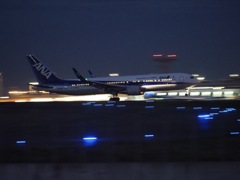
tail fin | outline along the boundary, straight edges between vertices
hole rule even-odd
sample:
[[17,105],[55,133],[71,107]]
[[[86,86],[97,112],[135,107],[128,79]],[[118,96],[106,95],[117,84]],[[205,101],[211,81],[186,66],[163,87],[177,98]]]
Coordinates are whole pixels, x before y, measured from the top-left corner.
[[88,72],[91,78],[94,78],[95,77],[91,71],[92,70],[88,70]]
[[28,55],[27,57],[32,69],[34,74],[36,78],[39,83],[39,84],[54,83],[61,83],[65,81],[59,78],[51,71],[44,65],[35,57],[32,55]]

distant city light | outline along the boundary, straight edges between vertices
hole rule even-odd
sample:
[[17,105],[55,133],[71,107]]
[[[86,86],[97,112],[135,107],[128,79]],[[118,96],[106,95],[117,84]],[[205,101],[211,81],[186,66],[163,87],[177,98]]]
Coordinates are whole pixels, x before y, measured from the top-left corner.
[[174,54],[169,54],[171,55],[167,55],[167,57],[172,58],[177,56]]
[[10,91],[7,93],[12,94],[27,94],[29,92],[25,91]]
[[171,61],[176,59],[177,55],[175,54],[166,54],[168,55],[160,54],[154,54],[152,55],[153,59],[163,61],[161,62],[166,62]]
[[118,76],[120,75],[117,73],[110,73],[109,76],[113,77]]
[[204,80],[206,78],[204,77],[197,77],[198,80]]
[[199,77],[199,74],[191,74],[195,77]]
[[29,82],[29,85],[39,85],[39,83],[37,82]]
[[0,98],[3,99],[9,99],[9,96],[3,96],[1,97]]
[[154,54],[153,57],[162,57],[164,55],[160,54]]
[[239,74],[231,74],[228,76],[233,77],[239,77]]

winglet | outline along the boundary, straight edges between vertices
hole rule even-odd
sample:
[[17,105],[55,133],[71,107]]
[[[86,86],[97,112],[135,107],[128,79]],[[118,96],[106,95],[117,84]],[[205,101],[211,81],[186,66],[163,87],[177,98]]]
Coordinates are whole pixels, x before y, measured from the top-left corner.
[[72,68],[72,69],[79,80],[83,82],[87,82],[87,80],[74,68]]
[[88,72],[91,78],[94,78],[94,76],[92,72],[90,71],[92,70],[88,70]]

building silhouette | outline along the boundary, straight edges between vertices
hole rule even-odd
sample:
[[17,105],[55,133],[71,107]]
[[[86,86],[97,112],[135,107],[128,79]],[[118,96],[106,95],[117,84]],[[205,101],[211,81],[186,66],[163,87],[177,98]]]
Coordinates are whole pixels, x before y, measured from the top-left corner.
[[3,96],[3,73],[0,72],[0,96]]

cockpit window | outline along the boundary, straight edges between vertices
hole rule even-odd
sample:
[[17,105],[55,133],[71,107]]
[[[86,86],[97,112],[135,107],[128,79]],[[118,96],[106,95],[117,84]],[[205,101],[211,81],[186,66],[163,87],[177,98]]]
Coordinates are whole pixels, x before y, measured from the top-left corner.
[[190,76],[190,79],[194,79],[194,76]]

